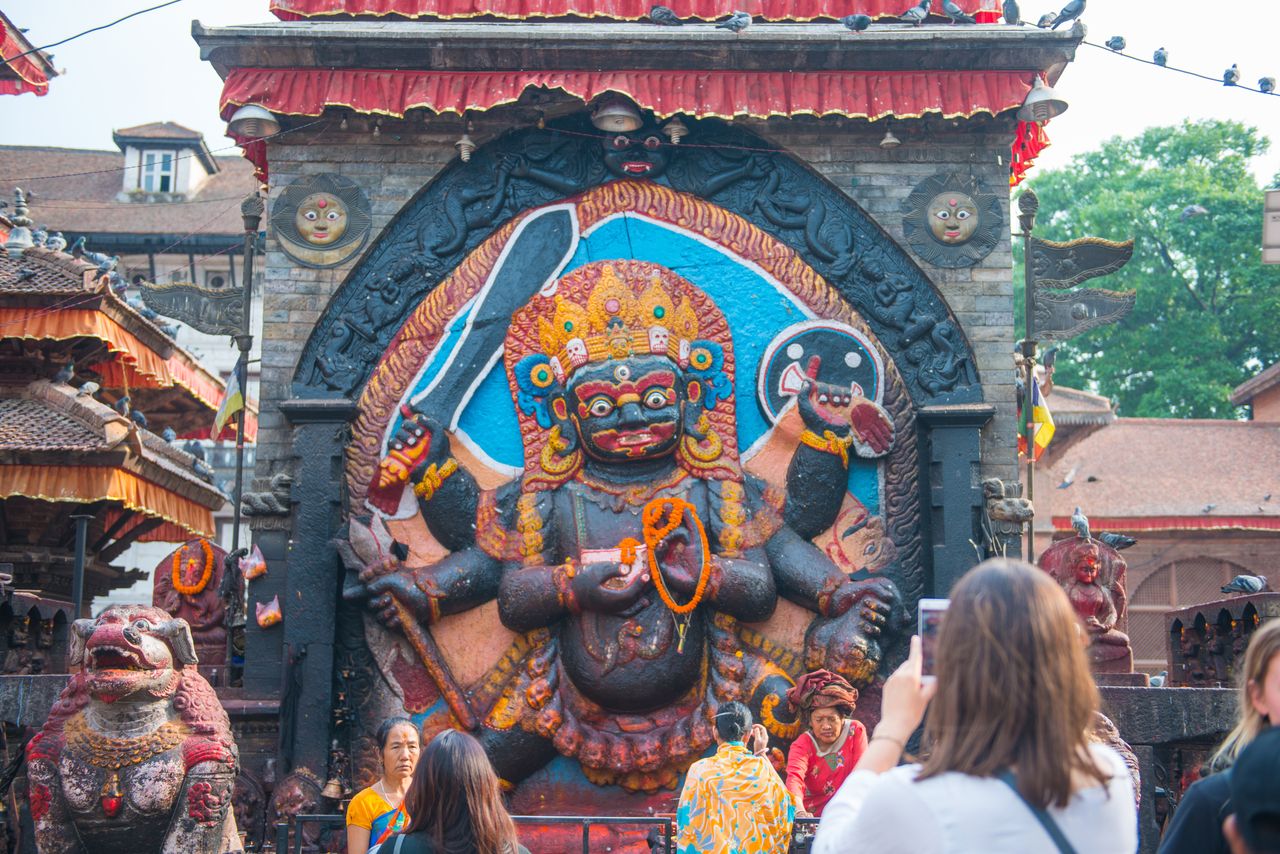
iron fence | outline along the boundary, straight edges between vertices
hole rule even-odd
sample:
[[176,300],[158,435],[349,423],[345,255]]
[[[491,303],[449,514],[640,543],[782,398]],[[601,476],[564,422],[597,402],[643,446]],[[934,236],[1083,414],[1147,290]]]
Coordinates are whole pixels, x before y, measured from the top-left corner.
[[[581,827],[581,852],[591,854],[591,832],[593,827],[600,826],[637,825],[650,827],[649,843],[654,854],[675,854],[675,816],[550,816],[512,815],[517,826],[526,827],[564,825]],[[300,814],[293,819],[293,840],[290,846],[290,824],[283,822],[275,826],[275,851],[291,854],[305,854],[303,829],[317,824],[319,830],[345,827],[345,817],[340,814]],[[800,818],[794,821],[789,854],[808,854],[819,819]]]

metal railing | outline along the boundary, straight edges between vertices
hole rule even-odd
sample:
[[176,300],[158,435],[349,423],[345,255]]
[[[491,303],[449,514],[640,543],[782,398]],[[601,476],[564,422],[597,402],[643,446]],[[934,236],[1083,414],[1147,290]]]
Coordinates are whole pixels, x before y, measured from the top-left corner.
[[[591,853],[591,829],[596,826],[643,825],[662,828],[658,838],[650,837],[654,852],[658,854],[675,854],[675,817],[670,815],[654,816],[549,816],[513,815],[512,819],[520,827],[562,825],[572,825],[581,827],[581,851],[585,854]],[[293,818],[294,831],[292,848],[289,840],[290,824],[282,822],[276,825],[275,851],[279,854],[304,854],[303,828],[309,825],[319,825],[321,831],[327,828],[345,826],[345,817],[340,814],[300,814]],[[790,854],[808,854],[819,819],[802,818],[794,820]]]

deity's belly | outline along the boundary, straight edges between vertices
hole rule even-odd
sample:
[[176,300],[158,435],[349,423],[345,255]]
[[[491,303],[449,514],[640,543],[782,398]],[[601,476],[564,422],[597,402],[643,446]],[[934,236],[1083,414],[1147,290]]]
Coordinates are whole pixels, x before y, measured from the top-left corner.
[[[114,850],[158,851],[169,827],[174,806],[183,781],[185,770],[180,750],[172,750],[138,764],[120,769],[114,781],[110,769],[92,767],[64,754],[59,764],[64,795],[76,826],[76,831],[87,851]],[[118,805],[110,808],[104,804],[104,797],[119,792]]]
[[610,710],[629,712],[644,712],[667,705],[688,693],[700,680],[705,652],[705,626],[701,613],[695,613],[688,626],[682,653],[674,616],[653,594],[647,594],[633,616],[584,613],[570,619],[561,630],[561,655],[563,664],[576,689],[589,699]]

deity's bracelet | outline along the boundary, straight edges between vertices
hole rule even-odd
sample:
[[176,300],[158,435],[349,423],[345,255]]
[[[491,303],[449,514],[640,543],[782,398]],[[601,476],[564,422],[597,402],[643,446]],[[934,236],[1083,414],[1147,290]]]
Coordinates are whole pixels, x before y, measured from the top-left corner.
[[438,466],[434,463],[428,466],[419,482],[414,487],[414,493],[425,501],[430,501],[438,489],[442,486],[445,481],[457,471],[458,467],[457,460],[451,457]]
[[579,610],[572,587],[572,581],[576,574],[577,568],[572,558],[566,558],[564,563],[553,567],[552,576],[557,596],[557,603],[571,613],[577,613]]
[[812,430],[807,428],[800,434],[799,441],[803,444],[820,451],[840,457],[843,464],[847,467],[849,463],[849,449],[853,442],[852,433],[842,437],[837,435],[831,430],[824,430],[822,437]]

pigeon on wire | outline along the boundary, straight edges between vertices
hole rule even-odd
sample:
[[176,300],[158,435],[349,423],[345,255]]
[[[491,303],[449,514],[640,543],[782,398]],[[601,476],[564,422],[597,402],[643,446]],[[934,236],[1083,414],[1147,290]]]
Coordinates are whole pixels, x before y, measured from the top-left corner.
[[1240,75],[1237,65],[1233,63],[1233,65],[1223,73],[1223,82],[1224,86],[1235,86],[1239,83]]
[[1102,532],[1097,538],[1106,545],[1118,551],[1126,549],[1136,544],[1137,540],[1133,537],[1121,534],[1106,532]]
[[1078,505],[1074,510],[1070,520],[1073,529],[1078,536],[1087,540],[1091,540],[1088,518],[1083,513]]
[[1079,18],[1085,10],[1087,0],[1071,0],[1060,12],[1055,18],[1051,29],[1056,29],[1063,24]]
[[1260,91],[1266,94],[1270,94],[1274,93],[1276,85],[1276,79],[1273,77],[1267,76],[1259,79],[1258,83],[1258,87]]
[[913,24],[918,27],[922,25],[928,17],[931,10],[931,0],[922,0],[918,4],[909,8],[902,13],[900,17],[904,22]]
[[162,439],[168,443],[176,442],[177,436],[176,431],[170,426],[166,426],[163,430],[161,434]]
[[746,12],[738,10],[733,12],[729,18],[716,24],[715,27],[729,30],[737,34],[746,30],[752,24],[752,16]]
[[1106,47],[1116,52],[1121,52],[1125,50],[1127,43],[1124,37],[1116,35],[1112,37],[1105,42]]
[[1201,205],[1197,204],[1186,205],[1180,215],[1180,220],[1184,222],[1189,220],[1195,217],[1204,216],[1209,214],[1209,210]]
[[648,17],[653,23],[664,26],[682,26],[683,22],[670,8],[662,5],[655,5],[650,9]]
[[1163,67],[1167,67],[1168,56],[1168,52],[1165,47],[1160,47],[1153,53],[1153,62],[1157,65]]
[[953,25],[957,23],[971,24],[975,24],[976,20],[972,16],[968,14],[952,0],[942,0],[942,6],[945,13],[951,20]]
[[1049,28],[1054,22],[1056,15],[1052,13],[1046,13],[1038,20],[1037,25],[1038,28]]
[[73,362],[69,362],[62,366],[55,376],[54,381],[61,384],[69,384],[75,373]]
[[872,18],[868,15],[864,14],[853,14],[841,18],[841,23],[848,29],[856,33],[864,31],[869,27],[872,22]]
[[1019,6],[1016,0],[1004,0],[1003,5],[1003,14],[1006,25],[1019,25],[1022,23]]
[[1236,593],[1244,595],[1270,591],[1270,586],[1266,576],[1258,575],[1241,574],[1236,576],[1227,584],[1220,588],[1222,593],[1231,594]]

